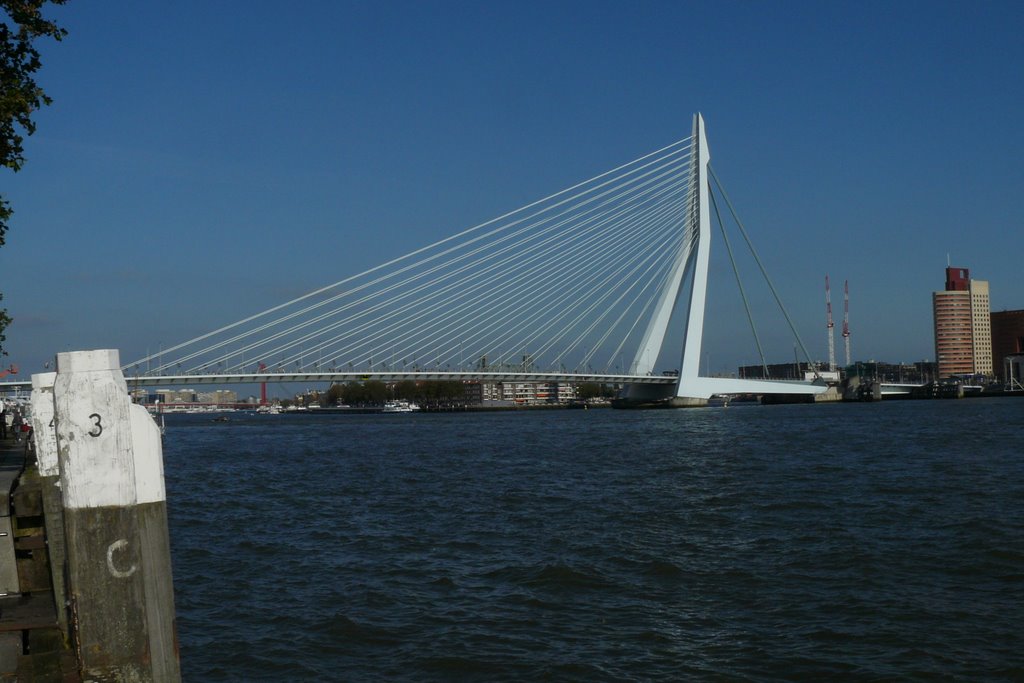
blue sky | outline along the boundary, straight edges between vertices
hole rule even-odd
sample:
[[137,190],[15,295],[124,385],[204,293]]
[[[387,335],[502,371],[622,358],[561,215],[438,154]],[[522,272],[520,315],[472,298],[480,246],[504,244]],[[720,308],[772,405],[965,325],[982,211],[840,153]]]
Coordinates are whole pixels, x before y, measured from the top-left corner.
[[[853,356],[898,362],[933,358],[930,291],[941,289],[946,258],[990,283],[994,310],[1024,308],[1024,164],[1024,7],[1021,3],[469,2],[308,2],[296,13],[270,2],[71,3],[51,13],[70,31],[62,44],[45,45],[40,83],[54,99],[26,146],[27,164],[19,174],[0,174],[4,194],[16,211],[0,261],[0,292],[13,319],[5,348],[26,378],[59,351],[111,346],[127,361],[331,282],[549,194],[686,136],[694,111],[705,115],[712,159],[813,357],[827,357],[822,278],[832,275],[834,308],[841,313],[841,282],[850,280]],[[722,249],[715,245],[712,260],[706,345],[713,372],[758,361]],[[793,349],[780,317],[767,311],[758,328],[768,339],[770,361],[789,361]]]

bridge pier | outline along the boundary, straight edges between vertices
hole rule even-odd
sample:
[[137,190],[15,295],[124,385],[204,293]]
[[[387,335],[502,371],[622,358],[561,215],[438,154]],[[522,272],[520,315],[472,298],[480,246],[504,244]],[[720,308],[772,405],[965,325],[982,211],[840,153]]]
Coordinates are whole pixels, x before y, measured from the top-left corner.
[[674,408],[703,407],[708,405],[708,399],[682,396],[676,396],[676,386],[672,384],[666,385],[634,384],[625,386],[620,396],[612,403],[615,408]]

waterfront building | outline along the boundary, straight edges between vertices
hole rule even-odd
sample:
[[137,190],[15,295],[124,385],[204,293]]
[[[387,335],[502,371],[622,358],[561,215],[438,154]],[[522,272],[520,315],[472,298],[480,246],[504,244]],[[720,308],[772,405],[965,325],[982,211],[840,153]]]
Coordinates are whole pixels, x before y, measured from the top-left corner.
[[159,397],[148,389],[146,388],[136,388],[129,391],[129,395],[133,403],[142,404],[150,404],[156,401]]
[[557,402],[558,398],[558,383],[536,383],[534,391],[534,401],[538,403],[546,403]]
[[502,383],[488,382],[483,382],[481,385],[481,401],[498,401],[503,399]]
[[[1024,310],[991,312],[992,358],[995,371],[1001,381],[1006,382],[1008,378],[1008,370],[1009,366],[1006,362],[1007,357],[1024,353]],[[1015,375],[1018,379],[1020,375]]]
[[468,405],[477,405],[483,402],[484,398],[484,385],[479,382],[463,382],[463,402]]
[[969,270],[964,268],[947,267],[945,290],[933,292],[934,339],[939,376],[943,378],[958,375],[993,375],[992,338],[988,282],[970,278]]
[[152,392],[161,403],[165,405],[180,403],[195,403],[197,400],[196,391],[187,388],[181,389],[157,389]]
[[214,391],[199,393],[197,396],[197,402],[217,405],[230,405],[238,403],[237,393],[235,391],[220,389]]
[[536,383],[530,382],[507,382],[502,384],[503,395],[502,399],[508,401],[512,401],[518,404],[530,404],[535,402],[536,394]]
[[571,383],[547,382],[526,381],[524,382],[485,382],[480,384],[480,401],[505,401],[520,405],[531,405],[553,403],[570,403],[577,397],[576,386]]

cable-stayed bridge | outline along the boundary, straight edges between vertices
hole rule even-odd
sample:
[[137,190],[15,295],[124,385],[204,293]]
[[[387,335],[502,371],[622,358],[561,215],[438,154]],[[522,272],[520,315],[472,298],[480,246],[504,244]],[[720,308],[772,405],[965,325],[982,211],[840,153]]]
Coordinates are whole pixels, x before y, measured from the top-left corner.
[[[624,397],[642,401],[676,398],[705,399],[716,393],[820,393],[824,385],[702,377],[699,372],[713,211],[722,224],[711,186],[713,178],[723,199],[728,200],[713,174],[702,116],[697,114],[688,137],[530,204],[277,306],[129,363],[121,368],[130,385],[140,386],[266,382],[434,379],[489,381],[605,382],[624,385]],[[672,327],[684,332],[682,348],[665,348]]]

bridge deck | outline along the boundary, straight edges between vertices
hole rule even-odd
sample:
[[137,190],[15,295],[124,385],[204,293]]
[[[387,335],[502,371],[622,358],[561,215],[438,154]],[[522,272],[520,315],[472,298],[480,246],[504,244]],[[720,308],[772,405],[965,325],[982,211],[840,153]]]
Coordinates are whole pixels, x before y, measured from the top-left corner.
[[[126,382],[131,388],[142,387],[230,384],[288,383],[303,382],[319,383],[376,380],[390,382],[407,380],[503,382],[542,382],[658,385],[674,385],[679,381],[677,376],[554,372],[417,371],[411,372],[354,372],[320,372],[162,375],[154,376],[141,375],[137,376],[125,375]],[[698,378],[713,387],[710,393],[812,393],[825,389],[805,383],[767,380],[754,382],[723,378]],[[31,389],[31,381],[0,382],[0,390]]]
[[197,384],[231,384],[277,382],[340,382],[374,380],[386,381],[421,380],[446,381],[524,382],[599,383],[650,384],[669,385],[677,382],[677,378],[672,376],[650,375],[637,376],[616,374],[545,372],[477,372],[418,371],[414,372],[334,372],[258,373],[223,375],[214,374],[194,375],[126,376],[126,380],[130,386],[155,386]]

